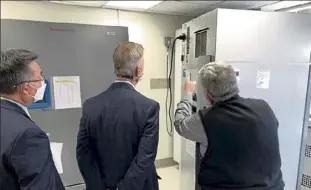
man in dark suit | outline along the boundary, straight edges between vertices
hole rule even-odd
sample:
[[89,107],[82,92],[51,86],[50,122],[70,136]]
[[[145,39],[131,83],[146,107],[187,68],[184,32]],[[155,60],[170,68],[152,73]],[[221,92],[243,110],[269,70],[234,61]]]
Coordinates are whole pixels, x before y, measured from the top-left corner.
[[63,190],[65,189],[58,173],[54,165],[50,148],[49,140],[47,136],[31,119],[26,106],[30,105],[35,101],[42,100],[44,94],[45,86],[44,79],[39,65],[35,62],[37,55],[30,51],[19,49],[12,49],[1,52],[0,83],[1,107],[1,144],[0,167],[0,190],[18,190],[22,189],[33,190]]
[[116,48],[113,56],[116,80],[107,90],[88,100],[84,104],[77,144],[77,161],[88,190],[103,190],[107,189],[114,190],[159,190],[158,185],[156,169],[154,164],[157,152],[159,127],[159,104],[155,101],[148,98],[136,91],[135,86],[142,77],[144,68],[143,47],[139,44],[129,42],[122,44]]

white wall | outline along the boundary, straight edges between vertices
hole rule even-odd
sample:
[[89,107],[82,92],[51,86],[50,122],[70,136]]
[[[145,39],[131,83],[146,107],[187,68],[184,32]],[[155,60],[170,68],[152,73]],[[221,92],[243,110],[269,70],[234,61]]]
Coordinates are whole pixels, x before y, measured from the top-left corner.
[[127,26],[129,29],[129,40],[140,43],[145,47],[145,72],[144,79],[138,86],[139,91],[145,95],[158,101],[161,105],[160,120],[160,140],[157,159],[173,157],[173,142],[171,136],[170,138],[166,131],[165,118],[165,103],[166,89],[160,89],[156,90],[150,89],[149,80],[151,78],[166,78],[166,48],[164,45],[164,37],[167,36],[175,37],[175,30],[181,27],[182,24],[191,19],[190,17],[173,16],[158,14],[143,13],[124,11],[119,11],[119,15],[117,10],[95,8],[89,7],[82,7],[70,5],[55,4],[47,2],[15,1],[1,1],[1,19],[16,19],[53,22],[78,23],[84,24],[107,25],[114,25]]

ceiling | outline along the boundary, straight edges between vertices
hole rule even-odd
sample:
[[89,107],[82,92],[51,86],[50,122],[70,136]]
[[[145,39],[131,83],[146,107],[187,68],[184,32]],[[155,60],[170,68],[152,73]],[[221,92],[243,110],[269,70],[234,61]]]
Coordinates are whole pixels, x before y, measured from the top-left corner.
[[[70,4],[84,6],[88,6],[102,8],[108,8],[124,10],[138,11],[147,12],[160,13],[174,15],[178,15],[193,16],[193,17],[201,15],[207,12],[217,8],[245,9],[258,9],[258,10],[262,7],[270,5],[281,1],[179,1],[163,1],[156,5],[155,5],[148,9],[132,8],[128,8],[109,6],[107,1],[66,1],[49,1],[55,3]],[[139,3],[136,1],[132,1],[132,3]]]

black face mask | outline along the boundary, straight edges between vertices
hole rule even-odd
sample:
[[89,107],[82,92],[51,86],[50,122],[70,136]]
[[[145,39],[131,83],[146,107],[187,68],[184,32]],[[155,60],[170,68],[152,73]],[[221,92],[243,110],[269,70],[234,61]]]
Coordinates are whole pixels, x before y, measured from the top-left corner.
[[141,81],[143,77],[143,75],[139,77],[129,76],[119,74],[115,75],[120,78],[124,78],[130,80],[135,80],[136,82],[137,83]]
[[140,82],[143,78],[143,74],[142,76],[136,78],[136,83]]

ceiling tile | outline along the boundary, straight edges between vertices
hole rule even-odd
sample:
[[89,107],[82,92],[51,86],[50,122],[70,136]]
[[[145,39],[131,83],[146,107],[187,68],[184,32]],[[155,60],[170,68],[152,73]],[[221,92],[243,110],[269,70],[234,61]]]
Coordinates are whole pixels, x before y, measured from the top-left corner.
[[51,1],[49,2],[60,3],[65,4],[78,5],[87,6],[96,7],[100,7],[106,4],[108,2],[106,1],[68,1],[62,0],[64,1]]
[[199,4],[183,2],[175,1],[164,1],[164,2],[148,10],[153,11],[167,13],[173,13],[189,15],[197,15],[198,12],[207,12],[207,8],[211,5],[207,4]]
[[311,1],[281,1],[281,2],[270,4],[263,7],[261,8],[264,10],[276,10],[283,9],[291,7],[300,5],[305,4],[311,2]]
[[162,1],[108,1],[106,4],[106,6],[108,6],[116,8],[127,8],[144,9],[148,9],[153,7],[159,4],[160,3],[162,3]]
[[194,4],[200,4],[203,5],[201,4],[208,5],[213,5],[224,1],[181,1],[184,2]]
[[279,1],[224,1],[216,5],[218,9],[219,8],[223,8],[240,9],[244,9],[259,8],[265,5],[277,2]]

